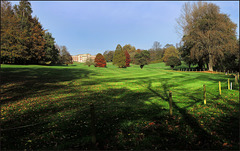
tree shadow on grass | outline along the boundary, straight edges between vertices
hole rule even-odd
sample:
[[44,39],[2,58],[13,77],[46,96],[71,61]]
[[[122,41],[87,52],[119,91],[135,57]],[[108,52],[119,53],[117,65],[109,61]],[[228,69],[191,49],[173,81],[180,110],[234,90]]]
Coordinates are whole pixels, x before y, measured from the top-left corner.
[[[183,123],[187,124],[188,125],[193,129],[193,133],[197,135],[197,139],[193,142],[192,141],[190,149],[219,149],[223,147],[218,145],[220,144],[214,144],[214,141],[218,140],[217,138],[211,135],[205,130],[203,129],[195,118],[187,112],[186,108],[194,105],[200,101],[200,99],[196,99],[195,97],[191,96],[189,97],[192,98],[196,100],[196,102],[189,105],[183,108],[179,107],[173,100],[173,103],[172,103],[174,111],[174,112],[172,113],[177,115],[179,112],[183,118]],[[147,88],[153,93],[164,101],[168,102],[169,101],[169,97],[168,93],[170,88],[170,86],[168,86],[168,82],[167,81],[163,82],[162,87],[163,87],[163,91],[159,93],[152,89],[151,86],[151,82],[150,80],[149,85]]]
[[[180,108],[173,100],[174,116],[168,117],[168,110],[164,109],[161,104],[146,104],[146,101],[151,100],[151,97],[158,96],[160,102],[168,102],[168,91],[171,87],[166,80],[162,84],[163,90],[159,92],[153,89],[150,81],[143,86],[150,91],[139,92],[130,90],[126,88],[103,90],[99,92],[89,92],[89,95],[81,96],[75,93],[71,96],[56,100],[53,104],[48,105],[37,110],[31,110],[22,114],[20,118],[16,117],[12,117],[15,124],[13,125],[8,121],[3,124],[7,126],[15,126],[33,123],[39,121],[47,122],[35,126],[18,129],[11,131],[2,131],[2,149],[34,149],[32,150],[41,149],[78,149],[76,150],[94,149],[91,140],[91,131],[90,108],[89,103],[94,103],[96,118],[96,127],[97,149],[128,149],[126,150],[135,149],[141,150],[146,149],[223,149],[217,144],[210,144],[217,138],[212,138],[199,124],[195,118],[187,112],[186,108]],[[186,125],[190,126],[197,138],[188,138],[185,136],[186,132]],[[177,116],[180,113],[182,120],[177,120]],[[59,106],[53,105],[59,101]],[[177,131],[172,130],[176,127],[178,127]],[[56,118],[50,118],[53,116],[59,116]]]
[[[91,123],[89,102],[94,103],[96,117],[95,121],[96,125],[97,149],[155,149],[156,146],[160,149],[170,148],[179,148],[182,144],[178,143],[177,147],[175,142],[185,142],[188,140],[179,133],[170,131],[168,126],[166,123],[169,119],[167,110],[162,108],[160,104],[146,104],[145,102],[155,95],[150,92],[137,92],[124,88],[120,89],[110,89],[99,92],[93,92],[88,95],[80,98],[77,94],[73,96],[68,96],[64,98],[64,102],[61,103],[62,99],[56,101],[54,104],[58,101],[61,106],[55,106],[51,104],[42,108],[35,110],[31,110],[22,114],[21,117],[12,117],[13,125],[8,121],[3,124],[7,126],[19,126],[19,122],[22,125],[42,121],[47,123],[40,123],[39,125],[12,130],[2,132],[2,149],[74,149],[92,149],[91,136]],[[50,117],[59,115],[63,117],[53,118]],[[79,97],[79,101],[75,99]],[[152,127],[151,123],[155,123]]]
[[69,87],[65,84],[61,85],[57,83],[62,82],[66,82],[71,81],[77,79],[87,79],[92,75],[97,75],[95,72],[83,69],[65,68],[55,69],[57,68],[3,68],[1,72],[2,98],[0,104],[4,104],[10,102],[14,102],[20,100],[25,97],[27,98],[32,95],[40,92],[43,93],[47,93],[51,94],[52,91],[56,91],[58,89],[63,89]]

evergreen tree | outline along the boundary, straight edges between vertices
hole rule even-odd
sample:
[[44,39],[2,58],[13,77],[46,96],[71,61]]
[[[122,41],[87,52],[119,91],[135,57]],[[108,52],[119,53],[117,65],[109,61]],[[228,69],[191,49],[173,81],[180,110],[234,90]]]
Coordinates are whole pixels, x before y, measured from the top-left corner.
[[50,61],[51,63],[55,64],[58,62],[59,56],[58,58],[59,54],[59,50],[56,48],[55,43],[55,39],[53,38],[51,33],[47,32],[44,35],[45,43],[44,50],[46,54],[45,55],[45,61],[48,62]]
[[19,21],[15,14],[14,15],[14,11],[10,2],[6,1],[1,1],[1,63],[16,63],[16,60],[20,60],[22,53],[21,55],[22,49],[23,49],[21,44],[19,41],[19,36],[21,32],[18,27],[19,23]]
[[123,68],[126,67],[126,58],[125,53],[122,49],[122,46],[119,44],[118,44],[115,51],[113,60],[113,64],[119,67],[119,68]]
[[32,24],[30,20],[32,19],[32,14],[31,16],[32,10],[31,6],[30,2],[29,2],[25,0],[21,0],[19,3],[19,5],[14,5],[14,8],[15,14],[19,21],[19,23],[17,27],[20,29],[20,33],[18,33],[18,39],[20,43],[21,44],[17,46],[21,52],[21,62],[25,63],[29,63],[31,59],[32,58],[30,54],[31,36],[31,28]]
[[35,64],[39,63],[39,62],[44,60],[45,53],[46,53],[44,48],[45,46],[44,31],[41,25],[36,17],[34,17],[34,18],[30,20],[32,24],[31,27],[30,43],[29,48],[29,54],[28,54],[30,58],[29,61],[29,63],[33,63]]

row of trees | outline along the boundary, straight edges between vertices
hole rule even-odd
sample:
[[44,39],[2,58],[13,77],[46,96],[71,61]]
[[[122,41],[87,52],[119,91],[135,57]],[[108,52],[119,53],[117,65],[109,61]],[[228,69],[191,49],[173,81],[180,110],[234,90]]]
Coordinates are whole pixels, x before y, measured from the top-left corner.
[[[115,51],[104,51],[106,52],[102,55],[101,53],[98,53],[94,61],[89,58],[84,64],[89,66],[93,65],[96,67],[106,67],[106,60],[111,61],[112,59],[113,64],[119,67],[119,68],[123,68],[130,67],[131,59],[131,57],[128,51],[125,48],[125,52],[120,44],[118,44]],[[140,68],[143,68],[143,66],[148,64],[150,61],[150,55],[149,51],[145,50],[137,50],[134,56],[133,57],[133,63],[137,65],[140,65]],[[126,46],[130,46],[132,45],[128,45]],[[130,48],[132,47],[127,47]]]
[[[164,62],[172,67],[180,65],[182,61],[186,62],[189,66],[194,65],[198,65],[199,69],[206,68],[210,71],[216,70],[232,70],[239,71],[239,39],[237,39],[236,32],[237,25],[231,21],[228,15],[220,13],[220,9],[217,5],[210,3],[203,2],[193,3],[194,4],[186,3],[183,7],[181,16],[177,20],[178,26],[182,33],[183,34],[181,42],[175,47],[171,44],[167,44],[162,49],[160,42],[154,41],[152,48],[148,50],[150,57],[150,63]],[[135,55],[140,53],[143,50],[137,49],[129,44],[124,46],[121,50],[129,52],[131,63],[138,64],[135,61]],[[114,58],[116,52],[119,58],[114,59],[117,60],[124,60],[124,55],[119,55],[120,47],[116,49],[117,51],[105,51],[103,54],[107,61],[114,61],[113,57]],[[124,61],[122,61],[120,67],[124,65]]]
[[27,64],[37,64],[54,63],[52,64],[63,63],[68,64],[72,62],[71,56],[67,50],[66,46],[59,46],[55,44],[55,40],[52,35],[52,34],[43,29],[43,27],[36,16],[33,18],[32,13],[31,3],[25,0],[19,1],[19,5],[12,6],[10,2],[6,1],[1,1],[1,63]]
[[[170,63],[166,64],[173,67],[179,64],[180,60],[180,56],[179,52],[172,44],[168,44],[163,48],[161,48],[161,46],[159,42],[155,41],[152,48],[148,50],[145,50],[137,49],[129,44],[126,45],[122,47],[118,44],[115,51],[105,51],[103,54],[107,62],[111,62],[121,68],[128,67],[129,67],[131,63],[144,66],[150,63],[155,63],[164,61],[166,63],[168,62],[168,58],[172,56],[173,57],[177,57],[173,59],[178,61],[174,64]],[[171,62],[173,62],[172,59]]]

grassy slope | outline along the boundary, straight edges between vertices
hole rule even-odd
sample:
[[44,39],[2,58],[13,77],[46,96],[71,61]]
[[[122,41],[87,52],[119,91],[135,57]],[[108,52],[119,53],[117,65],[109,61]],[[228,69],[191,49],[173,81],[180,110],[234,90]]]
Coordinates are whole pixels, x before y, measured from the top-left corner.
[[[227,78],[234,82],[234,77],[218,74],[214,74],[194,72],[182,72],[172,71],[162,63],[148,65],[141,69],[133,64],[131,68],[120,69],[108,63],[108,68],[101,68],[89,67],[76,63],[69,66],[46,66],[30,65],[26,66],[16,65],[2,65],[1,74],[2,89],[1,110],[2,115],[1,119],[2,127],[2,149],[91,149],[91,125],[89,115],[89,104],[94,103],[96,113],[97,148],[102,149],[224,149],[238,149],[239,135],[238,127],[239,125],[239,98],[238,87],[234,86],[234,90],[227,90]],[[169,89],[173,94],[173,117],[168,116],[169,113],[168,94]],[[207,105],[203,105],[203,84],[205,84],[207,89]],[[222,96],[218,96],[218,81],[222,81]],[[28,125],[36,124],[36,125],[13,129],[10,128]]]

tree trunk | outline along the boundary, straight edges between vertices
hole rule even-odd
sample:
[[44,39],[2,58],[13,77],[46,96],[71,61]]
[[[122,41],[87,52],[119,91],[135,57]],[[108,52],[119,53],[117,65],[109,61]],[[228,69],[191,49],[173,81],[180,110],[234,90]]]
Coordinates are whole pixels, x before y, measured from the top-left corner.
[[209,54],[209,62],[208,67],[209,65],[209,71],[213,71],[213,60],[211,59],[213,59],[211,54]]

